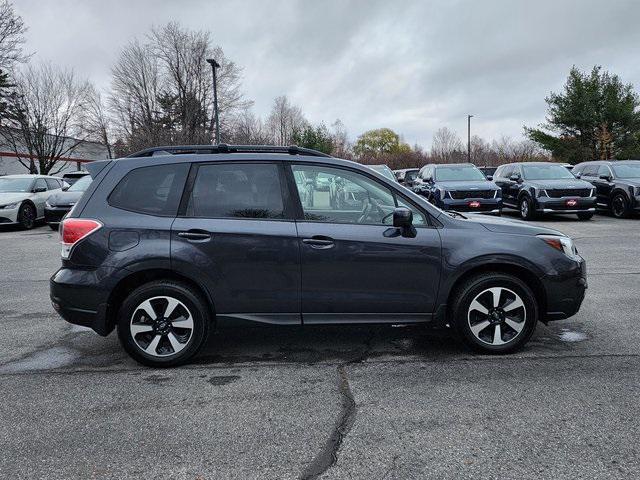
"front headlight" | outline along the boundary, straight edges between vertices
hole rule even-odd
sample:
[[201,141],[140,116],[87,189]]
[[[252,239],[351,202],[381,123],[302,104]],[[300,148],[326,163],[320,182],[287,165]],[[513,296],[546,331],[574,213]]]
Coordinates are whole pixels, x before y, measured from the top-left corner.
[[547,191],[544,189],[540,189],[536,191],[536,196],[539,197],[548,197]]
[[438,188],[438,192],[440,193],[440,197],[443,199],[446,198],[448,191],[444,189]]
[[572,259],[578,259],[578,253],[573,242],[571,238],[565,236],[553,235],[538,235],[538,237],[546,243],[553,248],[562,252]]
[[3,205],[0,205],[0,209],[12,209],[16,208],[19,204],[21,202],[15,202],[15,203]]
[[45,207],[48,208],[52,208],[52,204],[47,200],[45,203]]

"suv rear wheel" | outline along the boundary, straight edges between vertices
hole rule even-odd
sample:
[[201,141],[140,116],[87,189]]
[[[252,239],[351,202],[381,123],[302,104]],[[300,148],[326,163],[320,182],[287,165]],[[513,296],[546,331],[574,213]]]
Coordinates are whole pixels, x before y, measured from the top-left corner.
[[538,319],[538,306],[535,296],[526,284],[514,276],[500,273],[490,273],[476,276],[465,282],[457,291],[452,307],[453,325],[462,340],[470,347],[481,352],[495,354],[508,353],[521,349],[534,332]]
[[129,355],[141,364],[156,367],[167,367],[180,365],[186,362],[197,353],[207,339],[210,320],[207,304],[200,296],[188,286],[172,281],[155,281],[137,288],[124,301],[118,314],[118,335],[121,343]]

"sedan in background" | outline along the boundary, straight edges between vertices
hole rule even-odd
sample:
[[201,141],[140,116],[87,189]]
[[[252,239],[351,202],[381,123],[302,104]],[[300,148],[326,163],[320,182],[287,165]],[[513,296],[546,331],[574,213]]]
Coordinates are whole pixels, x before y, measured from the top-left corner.
[[50,195],[61,192],[64,182],[59,178],[48,176],[27,174],[23,175],[9,175],[0,177],[0,225],[9,224],[17,224],[26,230],[34,227],[37,221],[44,217],[45,202]]
[[87,174],[78,179],[74,184],[67,188],[50,196],[46,202],[44,212],[45,216],[45,220],[52,230],[57,230],[60,223],[64,217],[73,207],[92,182],[92,177]]
[[540,215],[552,213],[577,214],[579,220],[589,220],[594,215],[596,208],[595,188],[591,183],[578,179],[566,168],[562,164],[547,162],[527,162],[501,165],[495,173],[494,181],[501,187],[505,207],[517,209],[523,219],[530,220]]
[[90,174],[89,173],[89,172],[82,170],[77,170],[79,171],[68,172],[63,174],[62,178],[68,185],[72,185],[79,180],[84,177]]
[[417,193],[427,198],[431,203],[444,210],[450,210],[466,212],[489,213],[497,215],[501,215],[502,205],[501,190],[496,184],[488,180],[485,176],[474,164],[433,164],[427,165],[421,169],[413,189]]

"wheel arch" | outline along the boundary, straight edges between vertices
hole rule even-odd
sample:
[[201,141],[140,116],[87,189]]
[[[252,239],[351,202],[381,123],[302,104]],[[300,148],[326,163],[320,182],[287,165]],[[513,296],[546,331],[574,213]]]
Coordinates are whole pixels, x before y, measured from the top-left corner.
[[496,273],[509,274],[525,282],[533,292],[538,301],[540,320],[544,321],[545,313],[547,309],[547,299],[546,292],[538,274],[526,267],[522,265],[505,261],[501,261],[496,263],[483,264],[470,267],[457,277],[449,290],[449,293],[446,300],[447,309],[446,310],[448,319],[451,314],[451,308],[453,304],[453,300],[459,293],[460,287],[470,278],[481,274]]
[[117,314],[122,303],[133,290],[149,282],[160,280],[169,280],[181,283],[193,289],[202,296],[206,302],[213,322],[215,319],[215,306],[210,292],[195,280],[172,270],[160,268],[152,268],[133,272],[119,280],[110,293],[107,304],[106,319],[107,328],[109,332],[113,330],[117,322]]

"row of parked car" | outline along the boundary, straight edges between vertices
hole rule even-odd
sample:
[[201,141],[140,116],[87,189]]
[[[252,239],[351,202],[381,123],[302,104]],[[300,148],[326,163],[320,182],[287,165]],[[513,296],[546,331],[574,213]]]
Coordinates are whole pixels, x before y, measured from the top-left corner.
[[640,160],[627,160],[623,161],[593,161],[581,163],[572,168],[568,165],[549,162],[527,162],[506,164],[495,168],[486,167],[484,171],[472,164],[431,164],[420,168],[404,169],[394,171],[397,181],[422,196],[441,209],[462,212],[474,212],[500,215],[504,208],[517,210],[522,218],[528,220],[547,214],[576,214],[580,220],[589,220],[598,210],[609,211],[617,218],[627,218],[634,212],[640,212]]
[[88,172],[84,171],[68,172],[61,177],[28,174],[22,175],[9,175],[0,177],[0,225],[18,225],[25,229],[31,229],[40,221],[44,220],[52,229],[57,230],[62,219],[76,203],[91,182],[91,178]]

